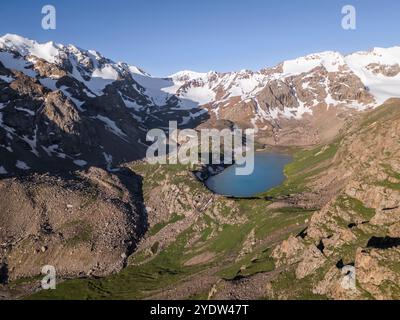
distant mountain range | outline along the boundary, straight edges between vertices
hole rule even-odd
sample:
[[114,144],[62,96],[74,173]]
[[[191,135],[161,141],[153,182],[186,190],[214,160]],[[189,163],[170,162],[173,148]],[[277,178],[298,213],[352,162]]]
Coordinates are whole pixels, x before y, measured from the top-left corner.
[[222,120],[244,127],[257,127],[260,143],[280,145],[306,145],[318,143],[332,137],[343,125],[347,116],[357,111],[376,107],[391,97],[400,97],[400,47],[380,48],[344,56],[336,52],[324,52],[283,62],[273,68],[266,68],[256,72],[245,70],[227,73],[182,71],[165,78],[153,77],[137,67],[122,62],[116,63],[95,51],[80,49],[72,45],[63,45],[50,42],[42,44],[16,35],[9,34],[0,38],[0,157],[0,174],[9,174],[37,169],[49,170],[49,168],[68,170],[78,169],[89,164],[111,169],[122,162],[142,158],[146,147],[145,136],[148,129],[154,127],[167,128],[169,120],[176,120],[181,127],[196,127],[200,124],[214,126]]

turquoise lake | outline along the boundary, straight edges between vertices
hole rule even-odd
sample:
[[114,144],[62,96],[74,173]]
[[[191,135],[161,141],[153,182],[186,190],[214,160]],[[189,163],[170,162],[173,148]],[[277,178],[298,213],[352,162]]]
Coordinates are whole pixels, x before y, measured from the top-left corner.
[[285,179],[284,170],[285,165],[289,163],[292,159],[289,155],[274,153],[255,153],[254,171],[251,175],[245,176],[236,175],[235,171],[236,165],[230,166],[218,175],[213,176],[206,180],[206,184],[209,189],[218,194],[235,197],[249,197],[254,196],[260,193],[282,184]]

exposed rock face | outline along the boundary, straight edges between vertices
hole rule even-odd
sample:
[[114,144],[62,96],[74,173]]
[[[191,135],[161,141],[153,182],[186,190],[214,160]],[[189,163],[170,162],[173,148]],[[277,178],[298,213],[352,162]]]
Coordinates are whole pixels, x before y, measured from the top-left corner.
[[[106,97],[96,103],[96,109],[84,111],[76,102],[60,90],[51,91],[42,86],[39,81],[20,72],[11,72],[13,80],[8,83],[0,83],[2,94],[0,98],[1,111],[0,128],[0,153],[3,159],[2,164],[6,172],[10,175],[26,173],[31,170],[62,171],[77,169],[90,163],[109,169],[119,164],[123,158],[127,160],[134,160],[143,156],[145,148],[138,141],[145,138],[145,131],[138,129],[137,124],[126,108],[113,111],[108,110],[110,105],[118,106]],[[16,165],[19,160],[25,162],[28,169],[21,169]]]
[[398,299],[400,277],[397,268],[393,269],[393,264],[397,265],[400,257],[400,252],[399,248],[395,248],[383,250],[378,250],[374,249],[370,250],[364,250],[359,248],[356,253],[356,257],[355,264],[357,272],[357,280],[363,288],[369,292],[375,299]]
[[54,128],[49,128],[50,132],[56,129],[59,135],[62,132],[73,135],[79,135],[79,131],[78,127],[81,121],[81,119],[77,110],[73,103],[64,96],[59,92],[50,93],[46,98],[44,106],[39,115],[45,119],[39,119],[39,124],[43,124],[46,120],[54,124]]
[[64,67],[67,71],[71,67],[66,65],[66,60],[65,62],[61,64],[61,67],[55,64],[48,63],[46,60],[39,58],[35,56],[28,56],[27,59],[31,61],[33,61],[33,66],[34,70],[38,72],[41,78],[48,78],[59,79],[63,77],[67,76],[67,72],[63,70]]
[[298,279],[302,279],[309,275],[313,273],[317,270],[324,264],[326,259],[320,250],[315,246],[311,246],[306,249],[300,262],[295,272],[296,276]]
[[264,105],[269,110],[278,109],[282,111],[287,107],[290,108],[297,108],[299,104],[297,98],[296,100],[295,91],[288,84],[280,80],[276,80],[268,83],[266,87],[259,92],[258,102]]
[[304,244],[303,244],[299,238],[291,236],[275,248],[272,254],[272,257],[277,260],[277,266],[281,266],[286,264],[291,265],[300,261],[305,248]]
[[370,70],[375,74],[379,74],[383,75],[387,77],[393,77],[397,76],[400,72],[400,68],[399,64],[387,65],[381,65],[377,63],[372,63],[367,66],[367,68]]

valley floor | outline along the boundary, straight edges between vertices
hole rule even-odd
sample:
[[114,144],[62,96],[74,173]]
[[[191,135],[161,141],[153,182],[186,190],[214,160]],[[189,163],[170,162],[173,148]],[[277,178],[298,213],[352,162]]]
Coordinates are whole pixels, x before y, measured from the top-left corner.
[[[127,261],[127,266],[117,273],[106,277],[67,280],[58,284],[56,290],[39,291],[24,298],[33,299],[395,299],[400,297],[400,243],[395,240],[400,238],[400,149],[399,145],[400,127],[400,111],[397,100],[368,113],[329,144],[294,151],[294,160],[285,168],[286,180],[281,186],[259,195],[258,199],[229,199],[211,193],[193,174],[194,168],[181,165],[150,165],[140,162],[130,164],[128,168],[143,178],[143,195],[148,217],[149,229]],[[340,284],[344,276],[342,272],[347,265],[356,269],[357,282],[355,289],[347,290]],[[23,281],[9,284],[17,291],[23,285]]]

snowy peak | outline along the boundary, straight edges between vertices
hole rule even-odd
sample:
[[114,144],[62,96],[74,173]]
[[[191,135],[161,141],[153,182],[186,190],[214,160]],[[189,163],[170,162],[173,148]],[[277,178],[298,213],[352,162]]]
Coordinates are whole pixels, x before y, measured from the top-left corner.
[[4,49],[8,49],[9,51],[18,52],[22,56],[33,55],[46,61],[50,63],[55,63],[59,55],[61,45],[58,45],[53,42],[48,42],[40,45],[37,41],[27,39],[17,35],[12,34],[8,34],[0,38],[0,48]]
[[367,52],[359,52],[346,56],[345,60],[349,68],[364,84],[375,98],[378,105],[393,97],[400,97],[400,47],[393,47],[389,48],[375,48],[371,51]]
[[344,67],[345,65],[344,57],[338,52],[327,51],[302,57],[293,60],[283,61],[283,75],[295,75],[303,73],[308,72],[317,67],[322,66],[329,72],[340,72],[340,67]]
[[[109,84],[123,77],[128,72],[149,76],[145,72],[135,66],[130,66],[124,63],[118,63],[106,58],[98,52],[94,50],[85,50],[72,45],[65,45],[49,42],[41,44],[33,40],[30,40],[17,35],[8,34],[0,38],[0,50],[13,54],[17,53],[27,62],[36,63],[35,58],[41,59],[51,64],[54,64],[68,72],[69,75],[78,81],[84,83],[93,94],[101,95],[104,88]],[[15,62],[17,60],[21,60],[18,56],[14,58],[14,63],[9,55],[7,60],[4,56],[1,61],[8,67],[21,71],[30,76],[33,72],[26,70],[27,64],[20,68],[16,67],[22,61]]]
[[174,80],[183,82],[186,81],[194,80],[199,79],[205,79],[213,72],[203,73],[187,70],[185,70],[176,73],[169,76],[167,77]]
[[150,77],[152,76],[146,72],[138,67],[137,66],[129,65],[128,65],[124,63],[128,68],[131,73],[140,75]]
[[363,51],[354,53],[346,56],[346,60],[352,60],[357,59],[359,63],[365,66],[371,63],[378,63],[384,65],[390,65],[399,63],[400,59],[400,47],[398,46],[387,48],[382,48],[376,47],[369,51]]
[[[252,100],[257,104],[259,95],[273,82],[289,85],[300,106],[299,111],[305,104],[311,111],[313,106],[323,103],[327,106],[344,106],[362,110],[380,105],[389,98],[400,97],[399,87],[400,59],[400,46],[391,48],[376,48],[368,52],[358,52],[347,56],[335,51],[328,51],[312,54],[292,60],[287,60],[275,67],[263,69],[259,72],[244,70],[238,72],[224,73],[211,72],[207,73],[199,73],[191,71],[182,71],[171,76],[177,86],[183,84],[177,91],[177,95],[190,95],[190,91],[203,92],[202,96],[210,98],[203,100],[218,107],[222,103],[226,104],[229,99],[240,97],[241,101]],[[269,112],[273,117],[293,115],[293,112],[275,112]],[[212,96],[209,90],[215,92],[215,98],[211,101]],[[305,112],[295,113],[294,117],[298,117]],[[296,84],[301,83],[301,88]]]

